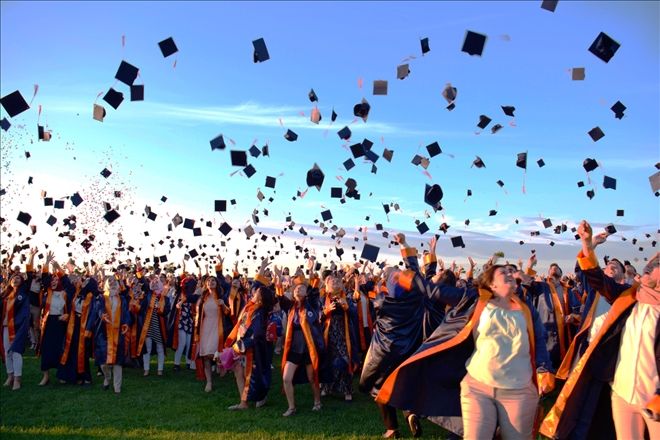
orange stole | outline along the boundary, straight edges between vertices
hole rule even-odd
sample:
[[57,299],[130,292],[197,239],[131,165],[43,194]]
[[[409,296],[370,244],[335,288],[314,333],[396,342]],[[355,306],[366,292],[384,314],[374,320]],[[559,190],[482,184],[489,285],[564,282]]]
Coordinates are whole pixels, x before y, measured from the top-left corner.
[[[4,317],[7,316],[8,331],[8,335],[9,343],[11,344],[15,338],[15,327],[14,312],[15,298],[16,292],[11,286],[12,291],[3,299],[4,304],[3,309],[2,322],[4,322]],[[0,346],[1,354],[3,361],[6,361],[5,356],[5,348],[3,344],[3,339],[5,338],[0,337]]]
[[106,322],[107,355],[106,360],[106,364],[115,364],[116,362],[120,328],[121,306],[121,298],[117,295],[117,308],[116,313],[112,314],[112,302],[110,296],[104,296],[106,314],[109,316],[109,322]]
[[590,342],[586,351],[570,374],[563,387],[554,404],[543,421],[540,428],[540,433],[553,439],[557,429],[567,401],[573,392],[587,362],[598,344],[609,329],[624,312],[636,302],[636,292],[639,284],[635,283],[632,287],[623,292],[613,304],[611,309],[603,323],[601,328],[594,340]]
[[71,344],[71,341],[73,334],[75,326],[75,310],[73,306],[80,292],[80,288],[76,287],[76,292],[72,300],[72,312],[73,313],[69,314],[65,336],[65,342],[64,349],[60,358],[60,364],[65,365],[67,361]]
[[[47,290],[47,297],[45,306],[42,312],[41,323],[40,336],[40,340],[39,342],[37,355],[40,355],[40,348],[42,344],[45,331],[46,327],[46,323],[49,316],[51,303],[52,299],[53,290],[49,287]],[[65,314],[67,313],[66,294],[64,290],[65,299],[65,303],[63,313]]]
[[562,304],[559,299],[559,296],[553,283],[551,280],[546,280],[551,292],[553,302],[553,306],[558,333],[560,349],[560,357],[562,361],[566,354],[566,345],[567,339],[565,323],[565,311],[562,307]]
[[[139,342],[137,348],[137,354],[140,355],[147,335],[151,320],[154,309],[154,305],[156,300],[156,295],[152,293],[145,319],[140,336]],[[158,307],[159,321],[159,325],[161,332],[164,333],[163,337],[163,343],[166,343],[166,332],[162,331],[165,327],[163,320],[164,307],[166,301],[164,295],[161,295],[161,299]]]
[[307,321],[307,310],[302,306],[300,309],[294,309],[289,311],[288,321],[284,345],[284,352],[282,358],[282,362],[281,366],[283,371],[286,364],[289,351],[291,346],[293,334],[293,321],[294,313],[298,313],[299,321],[308,348],[314,373],[314,381],[317,386],[319,383],[319,377],[318,373],[319,365],[319,360],[318,356],[309,325]]
[[222,351],[224,344],[224,335],[223,318],[222,307],[218,298],[217,292],[211,292],[214,298],[210,298],[207,296],[200,299],[197,304],[195,318],[193,347],[192,360],[196,360],[199,352],[200,334],[202,324],[204,320],[204,316],[203,305],[205,301],[212,300],[216,302],[218,309],[218,346],[217,351]]
[[[255,311],[259,309],[254,302],[249,302],[241,312],[238,318],[237,323],[229,334],[225,343],[225,347],[231,347],[237,340],[238,332],[242,324],[246,329],[250,327]],[[247,401],[250,383],[250,380],[253,368],[253,350],[246,350],[245,354],[246,358],[245,371],[245,378],[244,387],[241,394],[241,400]]]
[[[348,314],[348,305],[344,310],[344,323],[345,341],[347,349],[348,361],[348,369],[350,374],[354,373],[353,372],[352,349],[350,338]],[[324,335],[324,339],[326,350],[328,346],[328,342],[329,332],[332,316],[330,312],[325,323]],[[325,307],[329,307],[330,303],[331,303],[330,296],[326,294],[325,303]],[[342,292],[341,298],[345,300],[345,296]]]
[[[360,346],[362,351],[364,351],[368,348],[366,345],[366,340],[364,335],[363,318],[362,304],[361,302],[363,299],[360,293],[357,304],[358,325],[359,331]],[[371,316],[369,312],[369,304],[367,304],[367,322],[370,332],[373,328],[373,324]],[[369,301],[369,299],[366,300]]]

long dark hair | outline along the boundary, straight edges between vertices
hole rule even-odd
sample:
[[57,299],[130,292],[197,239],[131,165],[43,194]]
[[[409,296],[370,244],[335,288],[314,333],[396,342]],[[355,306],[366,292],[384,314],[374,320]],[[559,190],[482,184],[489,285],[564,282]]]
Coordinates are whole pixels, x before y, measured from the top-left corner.
[[477,284],[478,288],[486,290],[492,292],[491,286],[496,270],[500,268],[506,267],[506,265],[493,265],[488,267],[485,271],[481,273],[477,280]]

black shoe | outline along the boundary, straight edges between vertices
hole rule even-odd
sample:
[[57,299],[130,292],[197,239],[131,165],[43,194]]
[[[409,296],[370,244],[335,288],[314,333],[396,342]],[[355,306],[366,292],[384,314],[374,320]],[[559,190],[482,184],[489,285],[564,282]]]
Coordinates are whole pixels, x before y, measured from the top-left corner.
[[103,385],[103,389],[107,391],[107,389],[108,391],[110,387],[109,383],[108,385]]
[[407,419],[408,420],[408,424],[413,437],[417,438],[422,436],[422,430],[419,418],[418,416],[414,414],[410,414]]
[[175,372],[179,372],[181,370],[181,366],[179,365],[174,365],[173,367],[173,371]]

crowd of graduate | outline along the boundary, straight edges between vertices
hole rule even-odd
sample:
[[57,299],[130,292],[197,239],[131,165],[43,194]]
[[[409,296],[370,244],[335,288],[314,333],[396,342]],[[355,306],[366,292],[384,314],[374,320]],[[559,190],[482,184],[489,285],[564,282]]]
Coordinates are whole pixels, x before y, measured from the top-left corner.
[[[583,245],[571,275],[552,263],[545,277],[535,271],[535,254],[524,264],[501,263],[496,255],[479,268],[470,257],[468,270],[446,266],[436,258],[435,238],[423,256],[407,244],[403,234],[395,235],[405,265],[376,268],[364,263],[320,270],[313,259],[293,273],[264,259],[253,279],[240,275],[237,264],[229,274],[219,256],[214,275],[197,268],[174,275],[133,261],[113,267],[99,265],[78,267],[71,260],[62,267],[50,251],[38,268],[33,261],[38,249],[31,249],[25,271],[12,264],[13,255],[4,261],[2,277],[2,353],[7,375],[5,387],[21,389],[23,355],[29,346],[40,357],[43,387],[53,380],[71,384],[91,384],[93,375],[101,375],[103,390],[122,391],[122,367],[142,368],[145,376],[151,373],[151,355],[156,355],[157,375],[163,375],[166,348],[174,351],[174,372],[192,368],[205,383],[204,392],[212,392],[214,374],[234,373],[239,401],[229,410],[246,410],[250,401],[258,407],[265,405],[273,374],[281,374],[288,406],[282,416],[296,415],[294,384],[310,383],[314,399],[312,411],[321,411],[323,395],[338,395],[351,402],[354,377],[359,375],[359,389],[373,396],[383,418],[386,439],[400,436],[396,410],[400,408],[414,437],[421,436],[420,418],[426,418],[450,431],[452,436],[470,439],[492,438],[497,431],[503,439],[530,439],[538,432],[551,438],[614,438],[625,439],[660,438],[660,253],[649,259],[639,275],[631,265],[612,258],[601,269],[594,249],[607,239],[607,233],[595,235],[586,220],[577,229]],[[540,401],[548,395],[556,401],[545,414]],[[274,353],[281,353],[281,370],[272,367]]]

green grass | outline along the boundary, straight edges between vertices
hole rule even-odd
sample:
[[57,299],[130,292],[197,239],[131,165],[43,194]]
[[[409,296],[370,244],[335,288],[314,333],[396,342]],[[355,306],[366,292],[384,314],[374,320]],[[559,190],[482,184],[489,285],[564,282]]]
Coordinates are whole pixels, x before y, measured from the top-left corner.
[[[313,401],[309,385],[296,385],[297,415],[287,419],[280,415],[288,408],[282,390],[278,356],[274,361],[273,382],[266,407],[239,412],[228,411],[227,407],[238,402],[238,394],[233,375],[222,377],[214,376],[214,390],[210,393],[203,393],[204,383],[195,379],[194,371],[172,372],[172,352],[168,351],[164,377],[155,376],[156,365],[152,360],[152,375],[144,378],[141,370],[125,368],[121,395],[101,389],[102,379],[93,373],[93,385],[89,387],[58,384],[56,380],[46,387],[37,386],[40,379],[39,360],[28,351],[24,360],[23,385],[21,390],[13,392],[4,387],[0,392],[0,438],[5,439],[168,439],[378,439],[384,430],[378,411],[371,398],[358,392],[355,383],[353,404],[344,403],[343,397],[324,397],[322,412],[311,412]],[[423,420],[424,438],[443,438],[443,429]],[[406,437],[411,437],[400,413],[401,433]],[[6,376],[3,364],[1,377],[4,383]],[[51,378],[55,377],[55,370],[51,370]]]

